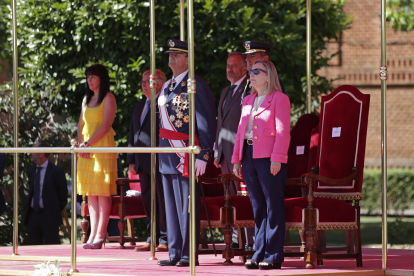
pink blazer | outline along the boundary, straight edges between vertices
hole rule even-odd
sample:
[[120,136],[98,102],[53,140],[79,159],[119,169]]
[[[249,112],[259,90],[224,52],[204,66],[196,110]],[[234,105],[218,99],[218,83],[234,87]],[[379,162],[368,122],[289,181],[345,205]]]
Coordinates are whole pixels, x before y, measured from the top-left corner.
[[[290,101],[286,94],[278,91],[274,91],[267,96],[259,108],[253,120],[253,158],[269,158],[275,162],[287,163],[287,156],[290,140]],[[235,144],[232,157],[232,163],[241,163],[243,156],[244,137],[249,119],[257,92],[246,97],[243,102],[241,117],[237,132]]]

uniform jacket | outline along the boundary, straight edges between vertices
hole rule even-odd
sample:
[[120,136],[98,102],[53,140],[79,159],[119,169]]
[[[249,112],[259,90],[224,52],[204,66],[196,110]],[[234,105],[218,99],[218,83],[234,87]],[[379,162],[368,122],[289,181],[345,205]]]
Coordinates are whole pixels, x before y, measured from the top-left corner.
[[[257,112],[253,120],[253,158],[269,158],[276,162],[287,163],[287,154],[290,141],[290,102],[288,97],[280,91],[275,91],[267,95]],[[248,122],[257,92],[246,97],[243,102],[241,120],[238,129],[232,159],[232,163],[241,163],[243,155],[244,138]]]
[[220,164],[222,158],[225,158],[226,162],[231,163],[231,160],[239,122],[240,122],[241,112],[241,98],[242,94],[245,89],[247,81],[246,77],[240,84],[231,99],[228,105],[225,113],[223,113],[223,105],[228,95],[229,91],[230,85],[226,87],[222,90],[218,107],[218,115],[216,136],[216,140],[214,156],[216,159],[217,157]]
[[[215,117],[216,115],[214,97],[209,87],[202,78],[195,76],[196,83],[195,104],[196,121],[195,125],[201,149],[200,153],[196,155],[196,158],[208,162],[212,154],[213,143],[215,139],[216,121]],[[189,134],[189,100],[186,100],[187,95],[187,87],[188,73],[179,84],[177,83],[175,89],[168,96],[170,81],[166,82],[158,99],[158,105],[160,112],[160,128],[165,123],[173,126],[177,132]],[[161,174],[181,174],[182,172],[178,169],[183,160],[184,153],[177,154],[175,153],[159,153],[159,169]],[[171,143],[175,143],[167,139],[159,138],[159,147],[171,147]],[[187,146],[189,140],[184,140],[178,143],[176,143],[180,140],[176,140],[175,144],[179,144],[183,147]],[[177,104],[177,98],[183,99],[181,103]],[[177,108],[181,113],[176,112]],[[162,102],[166,103],[162,106]]]
[[[128,147],[151,147],[151,120],[150,116],[152,106],[148,111],[141,126],[140,120],[141,114],[147,99],[144,95],[143,99],[137,102],[134,107],[131,120],[130,130],[128,143]],[[135,164],[136,173],[143,172],[151,173],[151,153],[127,153],[127,161],[128,165],[131,164]],[[160,137],[159,136],[159,111],[156,106],[156,137]],[[158,146],[158,138],[156,140],[156,146]],[[157,98],[155,102],[157,103]]]
[[[42,193],[42,197],[44,209],[43,209],[48,219],[45,223],[47,223],[52,227],[59,227],[63,223],[61,215],[61,211],[64,209],[67,204],[67,199],[68,193],[67,184],[64,171],[59,167],[49,162],[45,173]],[[34,189],[34,184],[36,173],[36,166],[31,166],[28,171],[29,187],[29,193],[26,201],[25,210],[25,225],[28,221],[28,212],[33,197]]]

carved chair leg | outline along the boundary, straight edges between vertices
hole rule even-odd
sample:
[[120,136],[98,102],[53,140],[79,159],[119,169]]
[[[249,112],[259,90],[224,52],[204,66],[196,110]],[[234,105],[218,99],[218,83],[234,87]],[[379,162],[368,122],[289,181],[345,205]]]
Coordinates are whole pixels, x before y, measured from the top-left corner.
[[125,249],[124,243],[125,243],[124,237],[124,233],[126,226],[125,220],[124,219],[120,219],[118,223],[118,227],[120,232],[120,236],[119,240],[120,246],[121,249]]
[[283,242],[287,243],[285,242],[290,242],[290,233],[289,229],[285,229],[285,241]]
[[346,243],[347,249],[347,253],[354,253],[354,239],[353,235],[352,230],[345,230]]
[[[129,218],[128,220],[127,218],[127,226],[128,236],[132,238],[133,240],[135,237],[134,226],[134,222],[133,218]],[[130,244],[131,245],[136,245],[135,241],[131,241]]]
[[313,180],[309,178],[308,183],[308,193],[307,197],[308,205],[305,211],[305,228],[306,246],[307,250],[305,254],[306,269],[311,269],[315,268],[314,262],[315,262],[317,258],[316,249],[315,239],[316,225],[316,210],[313,206],[314,197],[313,194]]
[[226,246],[226,248],[222,251],[222,255],[225,260],[224,265],[233,265],[233,263],[230,259],[234,258],[234,250],[230,248],[230,247],[232,240],[232,235],[233,229],[227,224],[224,228],[223,230],[224,234],[224,242]]
[[[316,233],[315,238],[316,246],[316,250],[317,256],[320,254],[321,254],[323,249],[322,248],[322,236],[324,235],[324,231],[322,230],[317,230]],[[317,263],[318,267],[319,265],[323,265],[323,259],[320,259],[317,257]]]
[[89,226],[89,222],[86,218],[85,208],[86,206],[86,196],[84,195],[82,196],[81,211],[82,220],[81,223],[82,233],[82,237],[81,239],[82,243],[86,243],[88,239],[87,231],[88,231]]
[[239,249],[244,249],[245,243],[246,245],[245,229],[246,228],[240,227],[237,228],[238,233],[238,237]]
[[300,252],[306,252],[306,247],[305,232],[304,230],[299,230],[299,234],[301,239],[301,243]]
[[201,228],[201,234],[200,232],[201,237],[200,238],[200,242],[202,246],[203,249],[208,249],[207,231],[207,228]]
[[357,263],[357,267],[361,267],[363,266],[362,259],[361,241],[361,239],[360,226],[359,228],[354,230],[355,242],[355,250],[357,254],[357,260],[356,258]]

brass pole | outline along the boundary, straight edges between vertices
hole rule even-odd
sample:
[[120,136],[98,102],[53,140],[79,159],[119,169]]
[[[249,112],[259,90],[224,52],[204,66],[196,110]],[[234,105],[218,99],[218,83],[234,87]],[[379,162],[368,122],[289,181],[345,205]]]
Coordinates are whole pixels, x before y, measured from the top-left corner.
[[184,4],[184,0],[180,0],[180,39],[181,41],[185,41],[185,19]]
[[307,83],[306,102],[306,109],[307,113],[311,113],[311,60],[311,0],[306,0],[307,5],[306,16],[306,76]]
[[[155,54],[155,7],[154,9],[155,1],[151,0],[150,3],[150,69],[151,73],[150,77],[151,99],[151,107],[150,111],[151,125],[151,147],[156,147],[156,106],[155,102],[156,92],[156,87],[157,81],[156,77]],[[156,154],[151,152],[151,252],[149,260],[158,260],[155,256],[156,236],[156,181]]]
[[[16,0],[12,0],[12,28],[13,62],[13,85],[14,107],[14,147],[17,148],[19,147],[18,137],[19,139],[19,125],[18,116],[19,112],[18,105],[18,59],[17,36],[17,23]],[[18,219],[19,196],[19,158],[18,153],[14,153],[14,191],[13,214],[13,255],[18,255],[18,236],[19,238],[18,229],[18,225],[19,217]]]
[[76,268],[76,253],[77,231],[77,212],[76,214],[77,206],[77,155],[75,151],[74,151],[76,147],[77,143],[77,139],[71,139],[71,158],[72,164],[71,168],[72,184],[72,190],[71,199],[72,203],[71,210],[71,268],[70,272],[80,272]]
[[[193,0],[188,0],[188,4],[187,8],[188,12],[188,61],[189,69],[187,85],[188,89],[187,90],[190,95],[190,108],[189,143],[190,147],[195,147],[195,103],[196,83],[195,78],[194,55],[194,40],[193,9]],[[189,168],[190,212],[190,236],[189,234],[190,242],[190,254],[189,258],[190,264],[190,275],[195,276],[196,246],[196,235],[200,234],[195,232],[196,226],[195,197],[195,155],[193,151],[190,154]]]
[[381,65],[380,69],[381,89],[381,143],[382,147],[381,162],[382,176],[381,180],[382,184],[382,267],[384,270],[387,269],[387,202],[387,115],[386,95],[387,87],[386,82],[387,78],[386,45],[386,4],[385,0],[381,0]]

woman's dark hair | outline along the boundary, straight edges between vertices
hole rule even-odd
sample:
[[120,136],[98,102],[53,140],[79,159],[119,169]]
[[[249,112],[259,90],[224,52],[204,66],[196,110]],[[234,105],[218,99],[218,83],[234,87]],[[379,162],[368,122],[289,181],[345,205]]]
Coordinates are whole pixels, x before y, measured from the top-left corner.
[[[100,105],[108,92],[109,92],[110,85],[110,81],[108,72],[105,66],[104,66],[100,64],[95,64],[86,69],[85,72],[86,78],[90,75],[98,76],[100,79],[100,85],[98,99],[97,105]],[[89,103],[94,93],[89,87],[87,81],[86,84],[86,104],[90,104]]]

